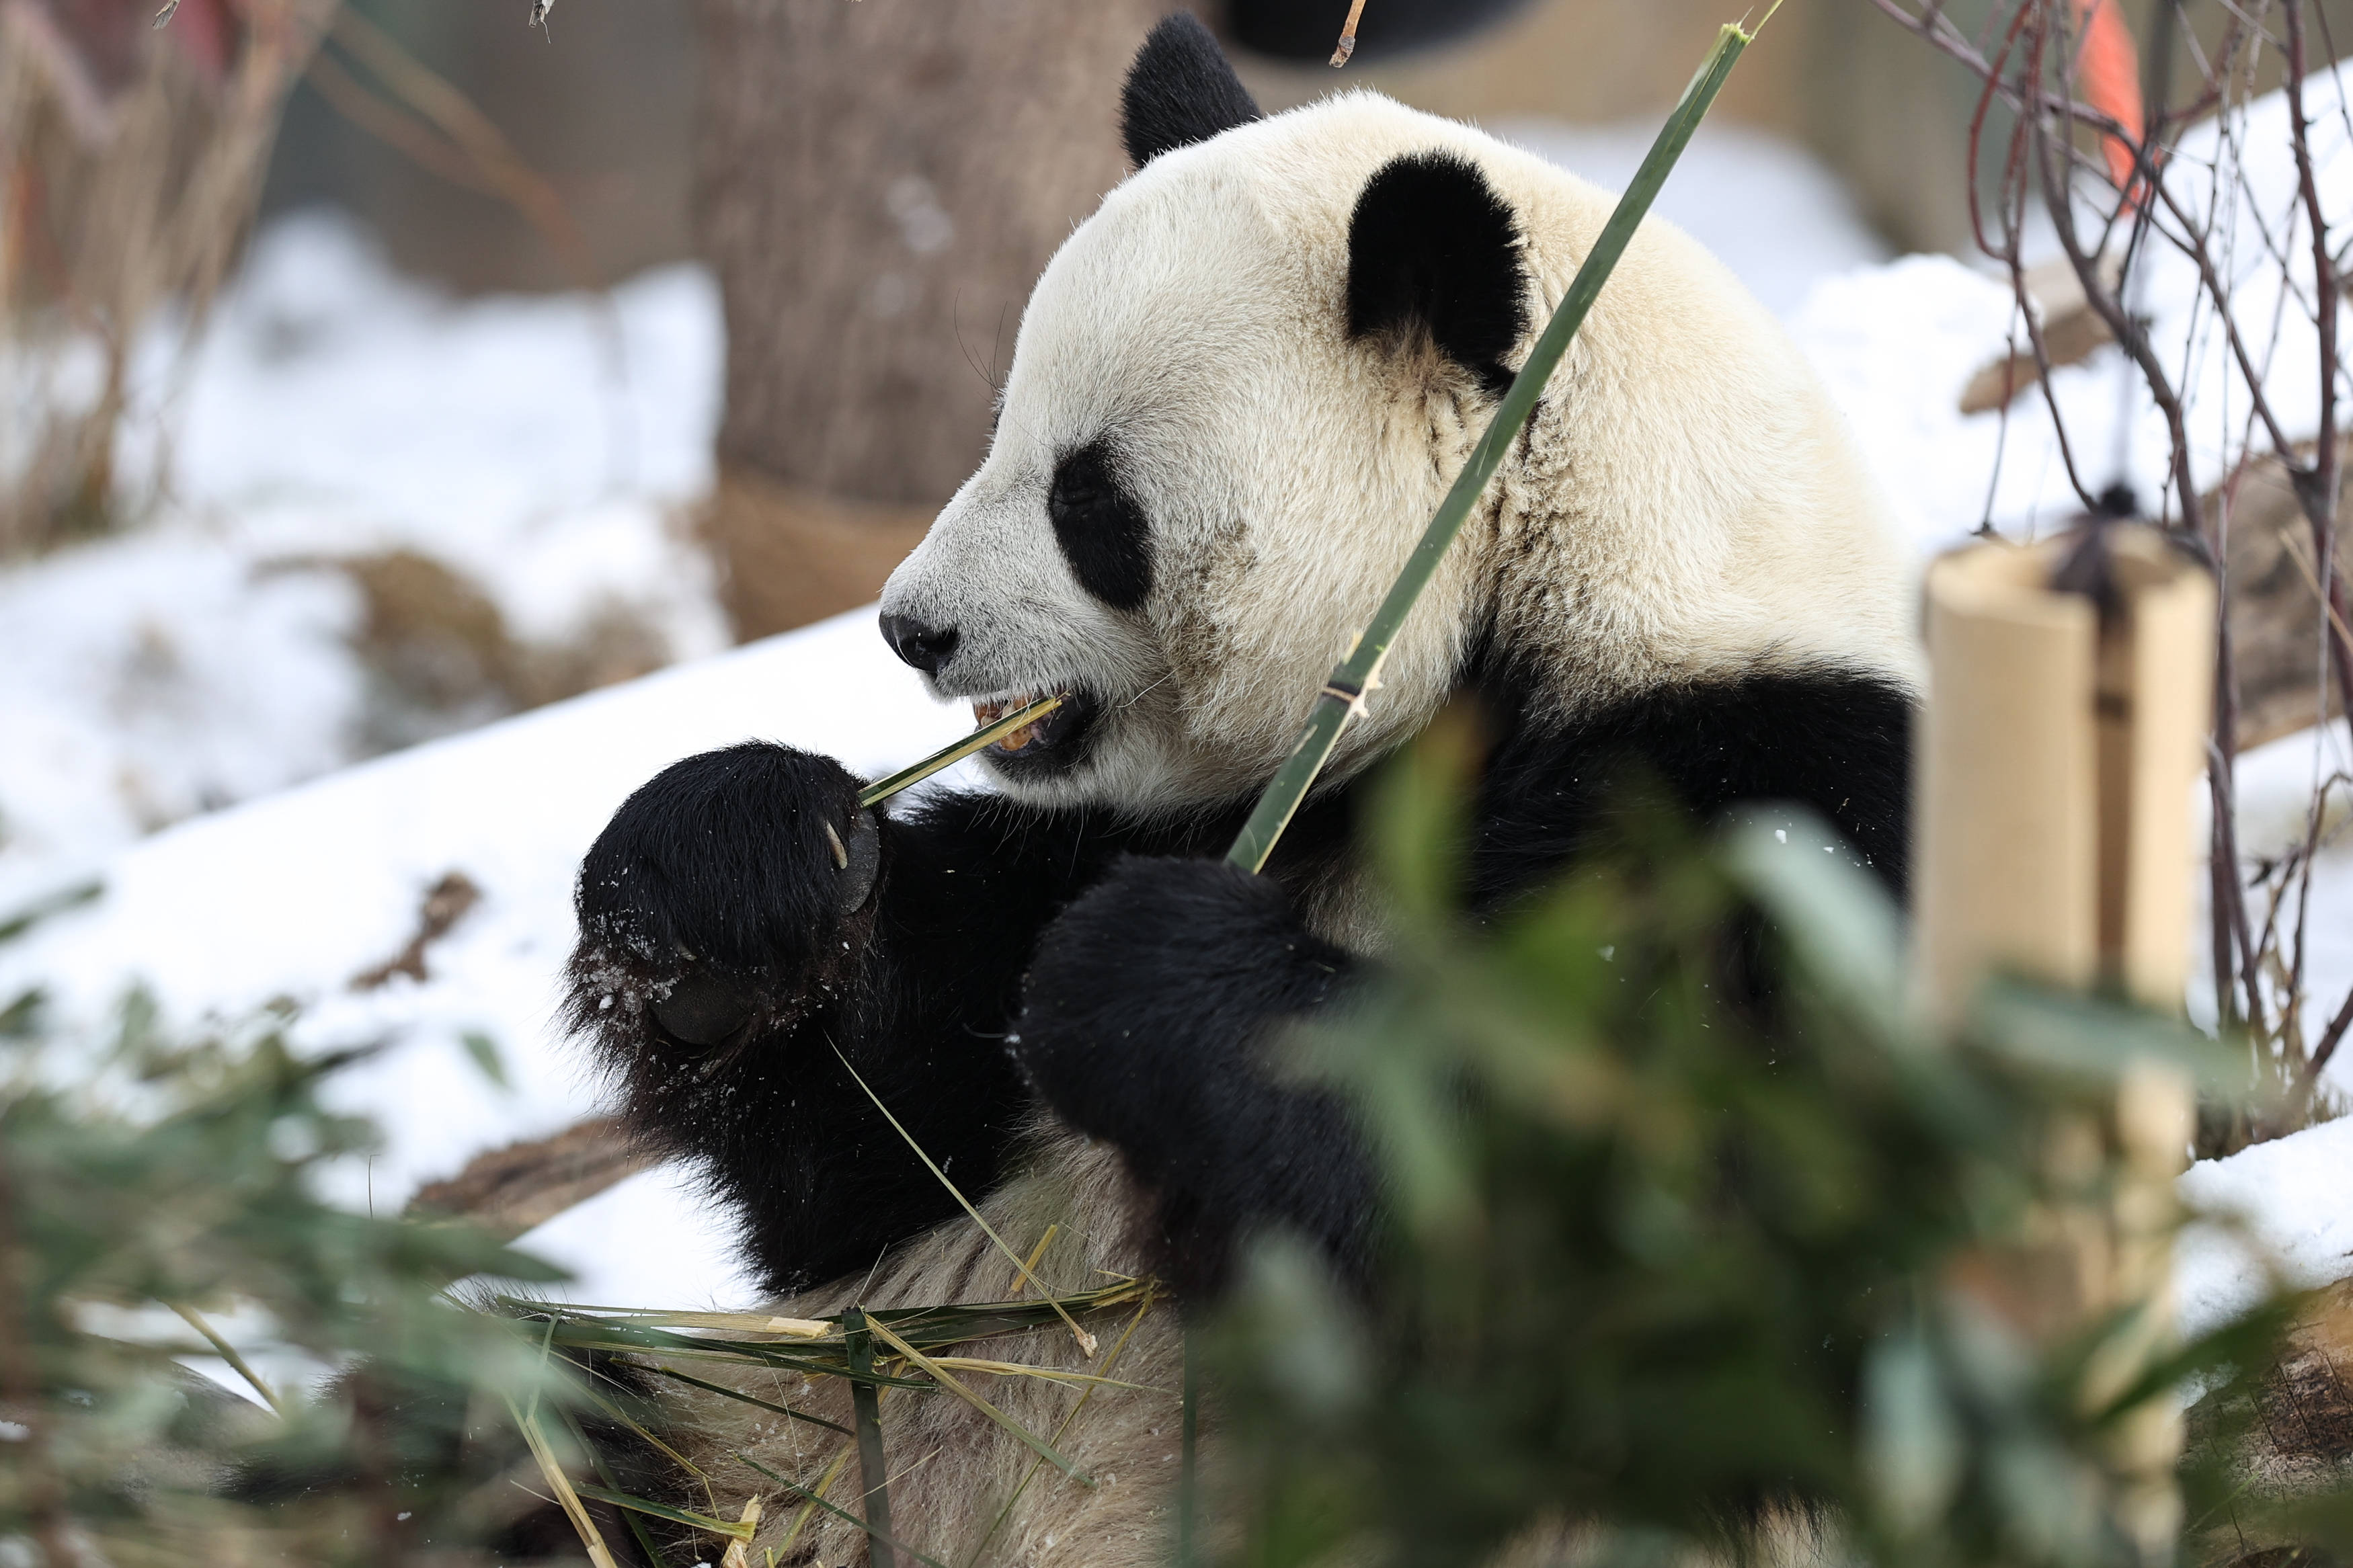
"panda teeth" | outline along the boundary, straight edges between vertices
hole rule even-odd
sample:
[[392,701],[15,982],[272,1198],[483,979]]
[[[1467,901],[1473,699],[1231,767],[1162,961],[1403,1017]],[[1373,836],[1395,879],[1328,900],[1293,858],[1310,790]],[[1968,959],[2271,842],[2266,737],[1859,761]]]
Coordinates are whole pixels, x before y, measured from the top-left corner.
[[[1014,693],[1003,697],[974,700],[973,710],[976,724],[983,727],[996,722],[1004,716],[1039,700],[1039,696],[1031,693]],[[1036,739],[1042,719],[1024,725],[998,738],[993,744],[993,748],[1008,753],[1019,752]]]

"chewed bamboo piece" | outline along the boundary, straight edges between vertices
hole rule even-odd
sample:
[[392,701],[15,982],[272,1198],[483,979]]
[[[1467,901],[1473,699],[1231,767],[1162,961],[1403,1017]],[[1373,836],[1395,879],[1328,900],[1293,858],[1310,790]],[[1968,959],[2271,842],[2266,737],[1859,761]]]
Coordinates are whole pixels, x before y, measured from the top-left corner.
[[860,795],[860,808],[869,808],[920,783],[960,761],[1048,716],[1064,703],[1065,698],[1059,694],[1041,699],[1008,713],[968,736],[915,763],[875,782]]

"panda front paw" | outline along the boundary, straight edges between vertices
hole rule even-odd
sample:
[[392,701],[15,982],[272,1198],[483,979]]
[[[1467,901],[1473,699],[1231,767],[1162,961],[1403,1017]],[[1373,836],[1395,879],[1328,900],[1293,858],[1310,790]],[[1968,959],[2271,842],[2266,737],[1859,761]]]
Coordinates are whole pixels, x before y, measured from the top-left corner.
[[1140,858],[1124,860],[1046,929],[1025,985],[1023,1013],[1010,1044],[1018,1063],[1043,1099],[1068,1124],[1125,1147],[1157,1139],[1157,1131],[1191,1118],[1215,1117],[1223,1098],[1248,1089],[1250,1062],[1272,1020],[1317,1007],[1350,964],[1345,954],[1305,931],[1279,885],[1216,860]]
[[1347,1110],[1327,1091],[1287,1081],[1263,1058],[1282,1026],[1342,1000],[1358,965],[1345,952],[1305,930],[1279,885],[1215,860],[1129,859],[1073,904],[1044,933],[1027,983],[1024,1011],[1010,1043],[1017,1061],[1039,1096],[1064,1123],[1116,1147],[1156,1205],[1155,1268],[1184,1296],[1204,1300],[1224,1287],[1239,1239],[1265,1226],[1281,1226],[1313,1238],[1350,1279],[1362,1277],[1373,1210],[1371,1171]]
[[581,941],[569,968],[572,1016],[612,1049],[652,1046],[698,1052],[739,1044],[752,1035],[795,1022],[854,962],[868,929],[883,857],[877,817],[858,805],[860,781],[830,759],[769,743],[752,742],[686,759],[663,771],[626,800],[584,859],[575,891]]
[[1096,1085],[1154,1093],[1166,1087],[1135,1081],[1145,1061],[1180,1037],[1229,1057],[1260,1021],[1271,994],[1290,997],[1304,945],[1323,949],[1298,923],[1280,886],[1216,860],[1133,858],[1122,861],[1049,926],[1041,938],[1024,989],[1024,1010],[1014,1045],[1015,1056],[1057,1109],[1066,1091]]

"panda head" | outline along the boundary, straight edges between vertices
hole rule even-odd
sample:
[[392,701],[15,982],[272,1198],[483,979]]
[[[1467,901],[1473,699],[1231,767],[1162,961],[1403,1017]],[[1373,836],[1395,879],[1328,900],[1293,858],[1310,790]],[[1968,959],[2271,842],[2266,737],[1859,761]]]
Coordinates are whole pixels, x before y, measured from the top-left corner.
[[[971,700],[981,718],[1048,692],[1068,700],[1014,750],[992,746],[983,761],[1008,793],[1038,803],[1095,801],[1146,812],[1181,810],[1254,795],[1290,751],[1319,686],[1377,605],[1493,411],[1540,321],[1610,206],[1603,193],[1472,130],[1358,92],[1264,119],[1204,27],[1181,14],[1161,24],[1140,52],[1123,92],[1124,134],[1135,171],[1060,248],[1026,306],[988,456],[888,583],[881,604],[883,635],[940,696]],[[1581,411],[1556,393],[1392,647],[1368,720],[1352,725],[1334,763],[1337,777],[1425,724],[1459,680],[1468,648],[1513,615],[1511,580],[1556,629],[1579,613],[1560,596],[1597,567],[1502,538],[1510,493],[1567,494],[1569,463],[1546,456]],[[1610,608],[1606,583],[1588,583],[1589,662],[1597,671],[1621,658],[1627,637],[1694,639],[1712,590],[1672,581],[1690,548],[1643,542],[1669,608]],[[1530,208],[1554,243],[1553,267],[1531,275]],[[1643,417],[1620,397],[1583,411],[1585,425]],[[1579,470],[1613,485],[1606,458]],[[1710,286],[1746,299],[1726,274]]]

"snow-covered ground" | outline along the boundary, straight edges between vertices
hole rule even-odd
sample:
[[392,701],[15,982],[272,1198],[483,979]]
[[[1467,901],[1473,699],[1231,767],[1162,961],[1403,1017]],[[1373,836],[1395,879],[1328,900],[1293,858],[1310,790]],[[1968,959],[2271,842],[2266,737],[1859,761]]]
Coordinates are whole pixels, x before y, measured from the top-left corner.
[[[174,1022],[240,1018],[278,998],[298,1005],[297,1044],[382,1043],[382,1053],[335,1080],[340,1103],[379,1121],[390,1142],[368,1168],[350,1173],[353,1201],[397,1206],[423,1182],[453,1173],[478,1152],[557,1131],[598,1111],[597,1091],[553,1028],[557,971],[572,942],[571,879],[582,853],[628,793],[672,760],[754,735],[786,739],[879,776],[968,731],[969,714],[934,703],[875,634],[871,614],[856,614],[345,770],[301,788],[203,817],[145,839],[112,859],[100,901],[49,920],[0,952],[0,997],[41,985],[62,1023],[100,1027],[133,981],[147,986]],[[675,1184],[649,1175],[535,1237],[584,1273],[583,1296],[622,1304],[727,1292],[732,1277],[710,1238],[718,1227],[685,1215]],[[453,870],[480,889],[481,901],[423,954],[427,979],[355,987],[353,979],[398,955],[417,931],[424,892]],[[486,1037],[500,1051],[508,1089],[487,1081],[465,1041]]]
[[[1807,152],[1767,132],[1704,122],[1694,137],[1652,208],[1652,214],[1679,226],[1725,261],[1767,307],[1786,319],[1801,309],[1820,281],[1887,259],[1887,246],[1862,220],[1846,186]],[[1654,123],[1583,126],[1540,119],[1514,119],[1486,128],[1610,191],[1622,190],[1631,180],[1658,132]]]
[[0,910],[98,866],[109,853],[166,824],[315,777],[366,755],[370,673],[352,644],[364,612],[354,581],[332,563],[400,550],[429,555],[483,590],[517,641],[558,646],[616,608],[632,616],[676,658],[712,653],[727,644],[702,555],[683,538],[682,510],[707,486],[723,349],[714,289],[699,269],[672,268],[623,285],[605,302],[576,296],[450,303],[391,274],[363,231],[336,216],[305,214],[268,230],[180,376],[152,353],[122,457],[126,472],[164,476],[164,498],[152,522],[135,531],[0,572]]
[[[685,268],[638,279],[612,295],[449,303],[392,277],[348,226],[311,216],[267,234],[179,391],[168,502],[143,531],[0,574],[0,920],[44,889],[99,874],[104,896],[0,950],[0,1001],[37,982],[69,1016],[100,1018],[135,980],[182,1022],[295,1000],[300,1039],[385,1044],[342,1092],[385,1124],[390,1142],[353,1194],[392,1205],[486,1147],[566,1126],[599,1103],[551,1029],[557,967],[572,939],[568,883],[582,850],[628,789],[679,755],[754,734],[792,741],[879,773],[962,732],[965,716],[930,703],[860,615],[728,653],[707,573],[676,520],[707,479],[721,355],[715,290]],[[1996,519],[2024,532],[2073,510],[2037,404],[2010,420],[1958,414],[1961,385],[2009,351],[2009,291],[1955,260],[1920,257],[1885,264],[1825,174],[1780,144],[1711,131],[1666,202],[1786,317],[1842,403],[1924,552],[1977,525],[2001,456]],[[350,644],[363,610],[350,579],[320,561],[393,548],[426,552],[481,584],[519,636],[554,642],[605,605],[629,604],[686,663],[654,676],[366,762],[367,669]],[[577,1269],[579,1299],[670,1307],[742,1297],[723,1226],[670,1172],[648,1172],[541,1228],[525,1244]],[[2194,1173],[2186,1191],[2241,1209],[2307,1274],[2353,1269],[2337,1226],[2353,1184],[2353,1136],[2324,1128]],[[2249,855],[2285,846],[2315,778],[2352,764],[2343,727],[2271,746],[2243,763]],[[2332,1000],[2353,983],[2353,836],[2340,836],[2315,879],[2313,989]],[[427,979],[352,987],[410,941],[426,889],[459,870],[484,897],[425,957]],[[1648,134],[1513,125],[1508,133],[1609,184],[1623,178]],[[2185,1252],[2182,1296],[2204,1321],[2242,1296],[2249,1266],[2218,1240]],[[2114,437],[2117,384],[2111,354],[2059,374],[2062,404]],[[473,1065],[468,1035],[496,1043],[512,1087],[499,1090]]]

